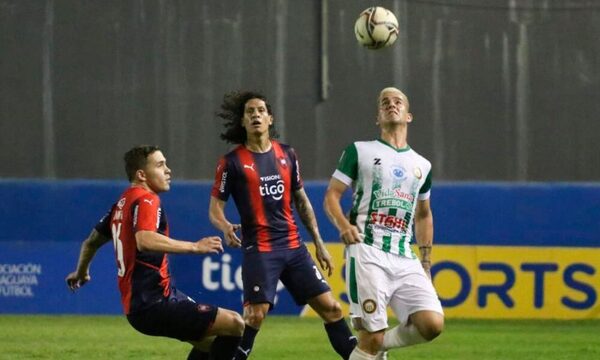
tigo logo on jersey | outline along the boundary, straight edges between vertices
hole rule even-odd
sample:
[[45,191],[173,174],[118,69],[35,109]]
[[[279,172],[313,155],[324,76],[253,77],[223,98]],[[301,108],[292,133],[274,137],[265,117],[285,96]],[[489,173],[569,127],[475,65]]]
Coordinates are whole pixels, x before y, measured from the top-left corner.
[[271,180],[278,179],[273,185],[273,183],[269,184],[270,183],[260,184],[259,189],[260,195],[264,197],[267,196],[271,196],[275,200],[281,200],[282,197],[285,190],[283,181],[279,175],[270,175],[272,176],[261,177],[261,181],[267,181]]

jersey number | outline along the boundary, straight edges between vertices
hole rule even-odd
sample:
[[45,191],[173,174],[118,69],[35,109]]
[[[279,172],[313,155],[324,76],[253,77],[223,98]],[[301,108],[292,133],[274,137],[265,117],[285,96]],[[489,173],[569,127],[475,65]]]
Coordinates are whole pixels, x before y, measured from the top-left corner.
[[123,277],[125,273],[125,267],[123,253],[123,244],[120,238],[121,227],[122,223],[118,223],[118,227],[113,223],[111,227],[114,247],[118,265],[118,276]]

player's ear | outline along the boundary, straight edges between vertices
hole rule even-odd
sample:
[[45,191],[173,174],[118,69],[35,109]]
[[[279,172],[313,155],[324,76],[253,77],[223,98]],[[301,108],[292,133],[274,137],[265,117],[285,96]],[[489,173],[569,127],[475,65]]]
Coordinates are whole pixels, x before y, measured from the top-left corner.
[[144,182],[148,179],[147,178],[144,170],[140,169],[138,169],[135,174],[135,177],[137,181]]
[[407,116],[407,123],[411,123],[413,119],[412,113],[408,113]]

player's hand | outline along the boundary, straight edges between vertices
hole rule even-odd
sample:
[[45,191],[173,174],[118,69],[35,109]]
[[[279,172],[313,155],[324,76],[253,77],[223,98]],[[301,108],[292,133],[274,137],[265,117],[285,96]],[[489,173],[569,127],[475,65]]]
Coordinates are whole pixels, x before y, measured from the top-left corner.
[[333,273],[335,267],[331,256],[325,246],[321,244],[316,246],[316,257],[321,267],[325,272],[326,270],[329,278]]
[[91,280],[91,276],[87,273],[85,275],[81,275],[76,271],[74,271],[67,276],[65,280],[69,289],[74,292],[86,283]]
[[195,248],[195,253],[204,254],[217,254],[223,252],[223,247],[221,238],[216,236],[211,236],[203,238],[195,243],[194,242]]
[[230,226],[224,231],[223,232],[224,237],[227,245],[234,248],[238,248],[241,247],[241,239],[237,236],[236,232],[241,229],[241,225],[239,224],[230,224]]
[[353,225],[349,225],[348,227],[341,229],[340,234],[341,240],[347,245],[356,244],[362,242],[362,239],[357,227]]

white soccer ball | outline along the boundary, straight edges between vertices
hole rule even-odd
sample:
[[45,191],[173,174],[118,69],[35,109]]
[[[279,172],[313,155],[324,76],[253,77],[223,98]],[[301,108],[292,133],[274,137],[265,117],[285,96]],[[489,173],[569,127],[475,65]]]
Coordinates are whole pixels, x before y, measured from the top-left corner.
[[360,44],[370,49],[378,49],[390,46],[395,42],[398,36],[398,22],[396,16],[390,11],[382,7],[371,7],[364,10],[359,16],[355,23],[355,36]]

